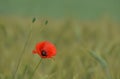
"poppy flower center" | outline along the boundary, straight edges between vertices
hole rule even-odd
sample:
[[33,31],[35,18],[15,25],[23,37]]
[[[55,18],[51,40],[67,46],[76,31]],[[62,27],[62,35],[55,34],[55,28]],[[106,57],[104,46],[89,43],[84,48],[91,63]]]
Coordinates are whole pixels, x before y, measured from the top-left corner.
[[47,56],[47,52],[43,50],[41,52],[42,57],[43,56]]

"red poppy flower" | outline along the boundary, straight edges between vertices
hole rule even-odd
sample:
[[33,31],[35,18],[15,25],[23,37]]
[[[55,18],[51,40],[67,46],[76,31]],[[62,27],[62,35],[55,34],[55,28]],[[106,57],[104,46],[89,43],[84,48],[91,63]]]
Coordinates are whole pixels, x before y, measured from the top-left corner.
[[47,41],[42,41],[44,42],[40,42],[36,44],[36,48],[37,49],[33,50],[33,54],[37,54],[42,58],[51,58],[56,55],[56,47],[51,43]]

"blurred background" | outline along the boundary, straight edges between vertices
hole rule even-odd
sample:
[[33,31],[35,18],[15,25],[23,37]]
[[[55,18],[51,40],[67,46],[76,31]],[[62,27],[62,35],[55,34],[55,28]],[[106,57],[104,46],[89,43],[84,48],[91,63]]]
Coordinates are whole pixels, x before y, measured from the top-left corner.
[[[51,59],[46,59],[42,61],[40,65],[33,78],[34,79],[120,79],[120,52],[120,13],[120,0],[0,0],[0,79],[13,79],[13,74],[14,76],[17,66],[17,64],[20,63],[18,70],[16,74],[16,79],[28,79],[41,58],[37,55],[32,55],[32,51],[35,47],[36,43],[41,41],[46,40],[50,41],[56,45],[57,50],[57,54],[55,57],[55,62]],[[32,21],[34,17],[37,20],[33,23]],[[28,37],[29,33],[32,33],[30,38]],[[22,51],[25,46],[25,48],[25,52]],[[26,47],[25,44],[27,41],[28,43]],[[21,56],[22,52],[23,54],[21,58]],[[19,62],[20,57],[21,61]],[[31,29],[32,26],[32,31]]]
[[6,15],[4,16],[9,15],[30,16],[43,16],[47,17],[45,16],[59,18],[63,17],[62,18],[70,16],[74,16],[73,17],[86,20],[87,19],[94,19],[101,18],[101,16],[106,15],[111,16],[115,19],[120,19],[120,12],[119,7],[120,7],[119,5],[120,1],[118,0],[99,0],[101,1],[97,0],[33,0],[35,1],[31,0],[0,0],[0,14],[2,15]]

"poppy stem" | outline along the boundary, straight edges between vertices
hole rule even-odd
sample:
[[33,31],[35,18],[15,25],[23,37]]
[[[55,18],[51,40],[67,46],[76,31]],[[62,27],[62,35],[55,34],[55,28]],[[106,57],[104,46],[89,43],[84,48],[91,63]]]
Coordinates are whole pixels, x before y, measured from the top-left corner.
[[32,79],[34,75],[40,64],[42,60],[42,57],[39,62],[36,66],[32,74],[29,79]]
[[[21,50],[21,54],[18,60],[18,63],[16,68],[13,74],[13,79],[17,78],[16,77],[17,72],[21,63],[21,61],[25,52],[25,50],[32,36],[32,31],[33,25],[31,25],[29,33],[24,46],[22,52]],[[34,23],[33,21],[32,23]],[[34,19],[33,18],[33,20],[34,20]]]

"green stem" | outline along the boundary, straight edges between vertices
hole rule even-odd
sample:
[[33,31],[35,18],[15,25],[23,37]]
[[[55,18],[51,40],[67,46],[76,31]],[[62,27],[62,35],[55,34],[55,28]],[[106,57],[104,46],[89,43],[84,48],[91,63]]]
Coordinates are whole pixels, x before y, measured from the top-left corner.
[[29,79],[32,79],[34,75],[40,64],[42,60],[42,57],[39,62],[35,68],[32,74]]
[[13,75],[13,79],[15,79],[16,75],[17,72],[21,63],[21,61],[25,52],[25,50],[28,44],[30,39],[31,39],[32,35],[32,26],[31,24],[30,31],[27,38],[24,46],[20,56],[18,62],[16,69]]

